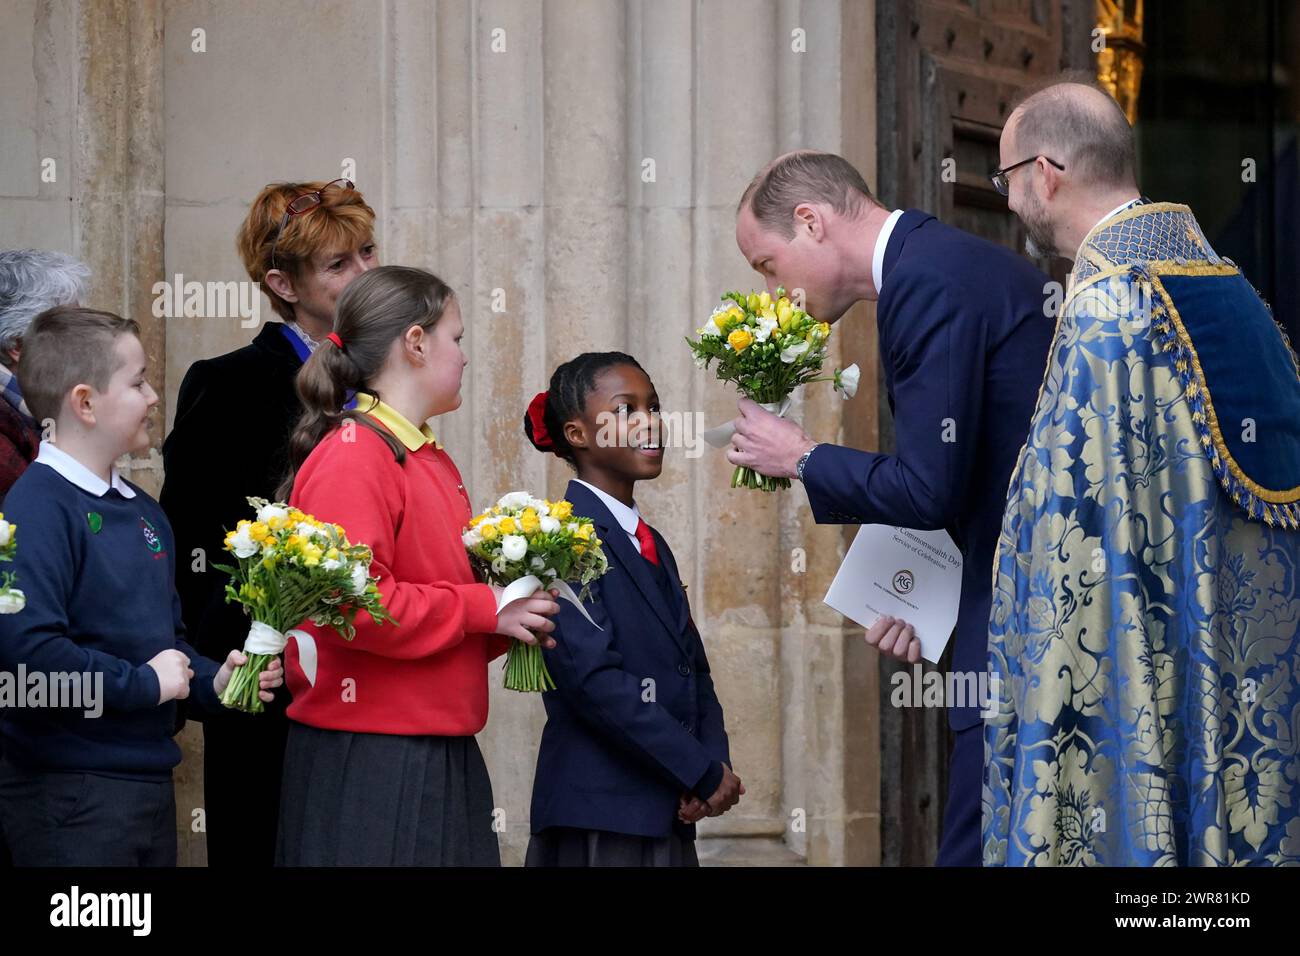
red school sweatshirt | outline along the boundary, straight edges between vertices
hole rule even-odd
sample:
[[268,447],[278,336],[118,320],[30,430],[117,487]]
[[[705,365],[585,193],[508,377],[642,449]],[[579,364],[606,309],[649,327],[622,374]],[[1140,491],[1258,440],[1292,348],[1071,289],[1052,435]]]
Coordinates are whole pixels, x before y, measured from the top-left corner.
[[290,719],[312,726],[353,732],[450,736],[471,736],[485,727],[488,711],[488,662],[506,652],[510,639],[493,633],[497,617],[494,591],[475,577],[462,542],[462,532],[473,514],[460,474],[448,454],[431,443],[408,453],[401,465],[380,436],[360,426],[330,431],[310,454],[296,476],[290,504],[321,520],[342,525],[350,542],[367,544],[373,551],[372,575],[377,577],[382,602],[397,624],[375,625],[364,611],[356,615],[356,636],[348,642],[329,629],[306,622],[300,627],[316,639],[318,659],[316,681],[310,685],[300,665],[298,643],[291,639],[285,652],[286,684],[293,698],[287,712]]

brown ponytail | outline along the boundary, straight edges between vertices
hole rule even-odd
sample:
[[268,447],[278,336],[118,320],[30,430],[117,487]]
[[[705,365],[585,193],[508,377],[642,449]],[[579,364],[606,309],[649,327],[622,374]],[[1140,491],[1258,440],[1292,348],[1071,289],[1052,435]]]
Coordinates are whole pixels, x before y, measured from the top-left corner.
[[349,419],[384,438],[398,463],[405,461],[405,447],[366,413],[344,409],[349,391],[364,390],[381,399],[373,384],[388,358],[393,343],[415,325],[432,330],[455,294],[441,279],[421,269],[399,266],[384,266],[367,271],[349,283],[337,303],[333,332],[343,343],[342,347],[328,341],[319,345],[297,374],[296,386],[303,410],[289,442],[289,472],[276,493],[279,501],[289,498],[297,472],[313,449],[332,430]]

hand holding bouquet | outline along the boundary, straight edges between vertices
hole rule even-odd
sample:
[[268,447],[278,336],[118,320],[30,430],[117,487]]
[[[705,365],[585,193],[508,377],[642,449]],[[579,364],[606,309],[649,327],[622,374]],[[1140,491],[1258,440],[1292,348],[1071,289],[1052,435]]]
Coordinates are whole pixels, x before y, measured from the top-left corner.
[[[341,525],[325,523],[289,506],[250,496],[248,503],[257,510],[256,520],[241,520],[225,537],[225,547],[238,561],[237,567],[213,565],[233,577],[226,587],[226,601],[241,603],[253,621],[244,648],[249,661],[235,670],[221,700],[225,706],[255,714],[265,709],[258,695],[260,673],[285,648],[289,634],[299,639],[300,659],[310,681],[315,677],[314,645],[309,634],[291,629],[308,619],[319,626],[330,626],[346,641],[355,637],[354,618],[363,609],[376,624],[395,623],[381,604],[376,578],[370,577],[371,550],[363,544],[350,543]],[[310,645],[310,660],[304,650]]]
[[[699,340],[686,339],[700,368],[707,368],[716,360],[718,380],[734,383],[740,392],[773,413],[784,415],[794,389],[809,382],[833,380],[837,389],[848,398],[856,391],[858,372],[856,365],[835,373],[834,378],[817,378],[825,358],[830,326],[795,306],[779,287],[775,301],[768,292],[742,294],[734,290],[722,296],[723,305],[715,309],[703,328],[698,330]],[[733,473],[731,488],[742,486],[770,491],[791,486],[788,479],[762,476],[741,465]],[[727,426],[704,436],[713,444],[728,442],[734,430]]]
[[[15,579],[13,572],[5,571],[0,577],[0,614],[17,613],[25,607],[25,594],[13,586]],[[3,519],[3,514],[0,514],[0,561],[11,562],[16,555],[16,526]]]
[[[537,499],[525,492],[513,492],[502,497],[495,506],[473,519],[462,537],[471,562],[489,584],[504,590],[498,591],[498,609],[541,588],[555,588],[590,620],[581,602],[589,594],[590,584],[609,568],[591,519],[572,516],[571,502]],[[546,668],[540,647],[517,641],[510,646],[505,667],[505,688],[530,693],[556,688]],[[576,596],[566,581],[580,583],[582,592]]]

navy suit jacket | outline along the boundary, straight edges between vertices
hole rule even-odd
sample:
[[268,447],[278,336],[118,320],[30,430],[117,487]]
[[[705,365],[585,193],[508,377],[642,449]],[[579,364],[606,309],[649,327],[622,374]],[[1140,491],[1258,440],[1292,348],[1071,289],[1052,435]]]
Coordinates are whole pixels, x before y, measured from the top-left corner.
[[[890,408],[894,415],[896,452],[888,455],[831,445],[819,445],[805,465],[804,483],[816,522],[823,523],[878,523],[928,530],[946,528],[963,554],[961,597],[951,659],[953,671],[979,674],[986,670],[993,555],[1006,503],[1010,475],[1027,434],[1055,326],[1044,307],[1048,277],[1010,250],[949,226],[922,211],[908,210],[897,221],[886,248],[877,313],[879,347]],[[981,722],[979,706],[950,709],[950,726],[960,731]]]
[[548,719],[541,738],[531,806],[531,828],[534,833],[551,826],[581,827],[651,837],[694,836],[694,828],[676,820],[679,796],[687,791],[707,800],[721,782],[723,761],[730,765],[728,738],[700,635],[694,624],[672,551],[659,533],[653,532],[660,561],[668,576],[670,597],[655,579],[651,567],[601,500],[581,483],[571,481],[566,494],[575,514],[593,519],[609,562],[609,571],[592,585],[591,597],[584,605],[601,631],[592,626],[570,602],[561,599],[554,637],[558,645],[543,655],[557,688],[542,695]]

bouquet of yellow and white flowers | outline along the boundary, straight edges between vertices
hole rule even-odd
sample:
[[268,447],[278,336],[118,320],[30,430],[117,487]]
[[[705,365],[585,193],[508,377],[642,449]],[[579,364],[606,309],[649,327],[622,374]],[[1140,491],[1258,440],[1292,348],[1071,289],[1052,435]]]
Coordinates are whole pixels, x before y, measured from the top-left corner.
[[349,543],[343,526],[326,523],[285,504],[249,496],[248,502],[257,511],[255,520],[243,520],[225,536],[225,549],[238,559],[237,567],[213,565],[233,578],[226,586],[226,602],[240,602],[253,620],[244,647],[248,662],[235,670],[222,697],[223,705],[254,714],[265,709],[259,696],[259,675],[286,646],[288,635],[299,640],[300,662],[310,681],[315,678],[315,645],[308,633],[294,629],[307,619],[320,626],[330,626],[347,641],[355,636],[354,618],[363,609],[376,624],[395,623],[382,605],[375,578],[370,576],[371,551],[366,545]]
[[[538,499],[525,492],[513,492],[502,497],[496,505],[472,519],[462,538],[470,560],[497,593],[498,609],[541,588],[554,588],[591,621],[581,602],[589,594],[590,584],[608,570],[608,564],[591,519],[573,516],[571,502]],[[512,691],[535,692],[556,688],[545,666],[540,646],[514,641],[506,657],[504,686]],[[576,596],[566,581],[580,583],[582,591]]]
[[[0,578],[0,614],[17,613],[25,607],[25,594],[13,586],[15,579],[14,573],[6,570]],[[5,520],[0,513],[0,561],[11,562],[16,554],[16,526]]]
[[[720,381],[734,382],[740,392],[774,413],[784,415],[795,387],[816,381],[834,381],[836,389],[847,398],[857,390],[858,366],[836,371],[834,378],[817,378],[826,355],[830,327],[794,305],[779,287],[775,299],[767,292],[743,294],[737,291],[727,292],[699,333],[699,340],[686,339],[701,369],[717,361],[716,375]],[[733,473],[731,488],[742,486],[767,491],[791,487],[788,479],[762,476],[741,465]],[[726,426],[705,437],[720,448],[728,442],[734,430]]]

